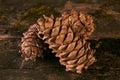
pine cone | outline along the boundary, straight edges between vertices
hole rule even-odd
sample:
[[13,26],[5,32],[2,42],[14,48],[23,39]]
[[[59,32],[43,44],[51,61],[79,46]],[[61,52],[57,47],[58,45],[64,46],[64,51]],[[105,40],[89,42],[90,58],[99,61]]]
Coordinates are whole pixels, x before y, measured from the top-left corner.
[[[95,63],[95,57],[94,59],[93,55],[95,52],[95,50],[93,50],[90,48],[90,44],[87,40],[91,35],[94,30],[95,26],[93,22],[93,21],[92,17],[86,14],[80,13],[82,12],[78,13],[77,11],[71,10],[73,11],[63,12],[61,16],[62,17],[57,17],[56,20],[53,16],[49,17],[48,17],[44,15],[43,14],[43,18],[38,19],[37,24],[34,24],[33,26],[33,30],[31,27],[24,36],[24,40],[22,41],[21,46],[23,52],[22,53],[26,55],[24,57],[28,56],[27,59],[33,59],[37,57],[39,55],[43,55],[42,51],[44,47],[42,45],[41,40],[45,41],[43,42],[49,44],[49,48],[53,50],[51,51],[57,55],[55,56],[60,58],[60,64],[66,66],[66,71],[71,71],[79,73],[81,73],[83,68],[87,69],[89,65],[91,65],[94,61]],[[31,41],[30,46],[29,45],[27,42],[30,41],[25,40],[27,35],[29,35],[30,38],[33,34],[34,36],[35,37],[30,40]],[[28,47],[29,46],[28,48],[22,46],[25,46],[25,42],[26,43]],[[33,42],[33,46],[34,45],[32,48],[30,47]],[[32,35],[30,35],[31,33]]]
[[26,62],[28,60],[35,60],[35,58],[39,57],[43,57],[44,46],[43,41],[39,38],[37,34],[38,34],[38,32],[36,28],[34,27],[37,25],[34,25],[30,26],[30,27],[27,32],[23,33],[24,37],[23,36],[19,45],[21,48],[20,52],[23,54],[21,56],[25,58]]

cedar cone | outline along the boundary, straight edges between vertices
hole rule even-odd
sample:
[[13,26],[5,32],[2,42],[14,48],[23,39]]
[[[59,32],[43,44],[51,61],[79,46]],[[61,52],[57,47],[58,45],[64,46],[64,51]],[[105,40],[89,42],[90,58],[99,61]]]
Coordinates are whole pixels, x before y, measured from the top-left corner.
[[24,37],[23,36],[20,44],[22,55],[25,59],[26,60],[33,60],[37,57],[43,57],[44,54],[43,51],[45,48],[44,44],[46,43],[49,44],[48,48],[53,50],[51,52],[56,53],[56,57],[59,57],[59,60],[60,64],[65,66],[66,67],[66,71],[72,71],[77,73],[81,73],[83,68],[86,69],[93,63],[95,62],[95,59],[93,55],[95,52],[95,50],[93,50],[90,48],[90,44],[87,40],[91,37],[91,35],[95,28],[92,17],[89,15],[79,12],[72,10],[71,11],[63,12],[61,15],[61,17],[54,18],[53,16],[49,17],[43,15],[43,17],[38,19],[36,24],[35,24],[31,26],[30,27],[27,32],[23,33]]

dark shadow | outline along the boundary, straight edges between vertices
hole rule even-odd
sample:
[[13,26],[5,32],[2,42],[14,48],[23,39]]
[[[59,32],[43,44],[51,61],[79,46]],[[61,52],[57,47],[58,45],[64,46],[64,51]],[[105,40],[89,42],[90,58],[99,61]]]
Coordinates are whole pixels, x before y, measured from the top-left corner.
[[96,45],[100,45],[99,46],[96,50],[98,50],[96,51],[100,53],[103,52],[110,52],[115,55],[120,56],[120,48],[119,50],[120,46],[120,39],[110,38],[101,38],[103,39],[95,40],[89,40],[91,44],[91,48],[93,48],[94,49]]

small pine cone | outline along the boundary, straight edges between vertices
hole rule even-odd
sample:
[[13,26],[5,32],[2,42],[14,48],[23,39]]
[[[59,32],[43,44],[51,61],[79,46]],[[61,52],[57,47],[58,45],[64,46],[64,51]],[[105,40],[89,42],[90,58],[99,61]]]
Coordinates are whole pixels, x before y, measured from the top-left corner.
[[38,33],[37,29],[35,27],[36,25],[35,24],[31,26],[30,27],[27,32],[23,33],[24,37],[23,36],[19,45],[21,48],[20,52],[23,54],[21,56],[25,58],[26,62],[28,60],[35,60],[37,56],[38,57],[43,57],[44,44],[43,44],[42,40],[38,37],[37,33]]
[[[52,49],[52,51],[53,53],[56,53],[56,57],[59,57],[60,58],[60,60],[59,59],[61,65],[63,65],[66,66],[66,71],[73,71],[73,72],[81,73],[83,68],[87,69],[89,65],[90,66],[93,63],[95,62],[95,59],[93,55],[95,53],[95,50],[93,50],[90,48],[90,43],[89,42],[87,42],[87,39],[92,36],[91,35],[94,30],[95,26],[93,22],[93,20],[92,17],[86,14],[84,14],[80,12],[79,14],[78,12],[73,10],[68,12],[64,12],[62,14],[61,17],[58,17],[55,19],[52,15],[51,17],[47,17],[47,16],[43,15],[43,18],[38,19],[37,24],[32,25],[34,26],[35,31],[34,31],[31,29],[31,31],[33,31],[34,35],[37,35],[35,36],[36,38],[32,38],[32,41],[34,42],[34,41],[38,41],[38,38],[41,39],[44,41],[44,43],[46,43],[49,44],[49,48]],[[34,46],[36,46],[38,44],[39,47],[41,45],[41,47],[39,48],[40,49],[40,51],[38,51],[38,47],[37,48],[35,47],[35,49],[37,49],[37,51],[32,51],[36,53],[33,53],[36,56],[40,54],[38,52],[40,52],[43,48],[41,44],[43,43],[40,43],[39,45],[38,43],[34,43]],[[23,50],[22,50],[23,52],[21,53],[29,55],[29,53],[31,54],[32,52],[30,47],[28,51],[31,51],[31,52],[29,52],[28,53],[24,51],[27,51],[27,50],[24,50],[25,47],[22,47],[22,45],[21,46]],[[29,35],[28,33],[29,33],[29,30],[27,31],[28,32],[27,35]],[[24,40],[25,43],[28,41]],[[41,53],[41,55],[43,55],[43,53]],[[33,56],[35,58],[32,54],[31,57]],[[25,35],[24,36],[25,37]]]

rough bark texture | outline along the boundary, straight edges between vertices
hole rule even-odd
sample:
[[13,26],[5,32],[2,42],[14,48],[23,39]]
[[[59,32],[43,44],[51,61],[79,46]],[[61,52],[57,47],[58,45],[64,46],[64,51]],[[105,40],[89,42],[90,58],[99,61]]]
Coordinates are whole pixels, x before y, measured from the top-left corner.
[[55,56],[60,58],[59,60],[60,64],[66,66],[66,71],[72,71],[77,73],[81,73],[83,68],[86,69],[93,63],[95,62],[95,59],[93,55],[95,52],[95,50],[93,50],[90,48],[90,44],[87,40],[91,35],[94,30],[95,26],[93,22],[93,20],[91,16],[83,13],[72,10],[72,11],[63,12],[61,16],[61,17],[54,18],[53,16],[49,17],[43,15],[43,18],[40,18],[38,19],[36,24],[32,25],[24,35],[20,44],[21,48],[22,56],[27,60],[31,59],[32,60],[36,58],[37,57],[41,57],[45,54],[43,52],[45,45],[44,47],[44,43],[45,43],[49,44],[48,48],[53,50],[51,51],[57,55]]

